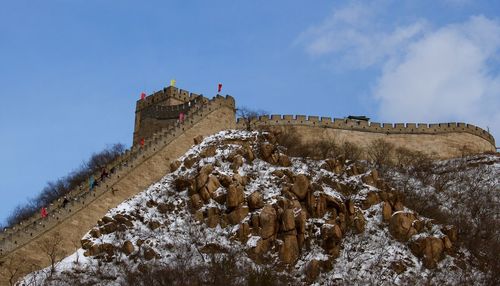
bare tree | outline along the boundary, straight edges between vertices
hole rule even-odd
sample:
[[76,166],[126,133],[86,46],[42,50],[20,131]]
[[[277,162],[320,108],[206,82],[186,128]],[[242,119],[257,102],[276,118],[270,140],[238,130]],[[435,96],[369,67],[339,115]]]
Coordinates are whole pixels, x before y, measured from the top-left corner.
[[37,243],[40,249],[49,259],[51,267],[50,270],[50,276],[55,272],[57,263],[64,257],[66,253],[62,248],[63,236],[59,232],[55,232],[53,236],[45,238]]
[[246,127],[247,130],[251,130],[251,122],[254,120],[258,119],[259,116],[267,115],[269,113],[268,112],[261,110],[253,110],[246,107],[241,107],[236,110],[236,113],[237,117],[241,119],[245,123]]
[[367,152],[368,156],[372,161],[375,165],[375,167],[379,168],[386,167],[391,164],[391,157],[393,156],[393,152],[395,148],[393,144],[388,142],[383,139],[377,139],[372,142],[369,146]]
[[26,266],[28,263],[25,257],[17,255],[13,255],[5,260],[0,262],[0,266],[2,270],[0,273],[4,279],[9,281],[9,285],[13,286],[21,276],[23,270],[26,270]]

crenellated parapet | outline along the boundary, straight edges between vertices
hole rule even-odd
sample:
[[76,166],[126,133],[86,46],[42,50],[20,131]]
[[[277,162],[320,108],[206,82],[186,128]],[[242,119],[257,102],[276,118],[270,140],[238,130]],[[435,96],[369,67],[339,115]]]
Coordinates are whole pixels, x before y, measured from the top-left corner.
[[[481,128],[471,124],[453,122],[447,123],[437,123],[433,124],[421,123],[381,123],[355,120],[326,117],[298,115],[270,115],[268,116],[261,116],[250,121],[250,127],[275,126],[303,126],[329,128],[343,130],[388,134],[434,134],[457,133],[468,133],[479,137],[489,142],[494,148],[495,144],[494,137],[488,132]],[[248,123],[240,117],[237,122],[237,126],[242,129],[246,128]]]
[[160,104],[170,100],[173,102],[176,102],[176,104],[166,104],[169,105],[174,105],[188,102],[193,100],[201,96],[200,94],[192,93],[186,90],[180,89],[176,87],[170,86],[157,91],[148,96],[143,99],[138,100],[136,103],[136,112],[151,106]]
[[143,140],[147,139],[156,132],[160,130],[176,123],[180,118],[181,113],[185,116],[191,112],[191,110],[208,103],[208,99],[201,95],[197,94],[171,86],[141,99],[136,102],[135,123],[133,138],[133,144],[137,144]]

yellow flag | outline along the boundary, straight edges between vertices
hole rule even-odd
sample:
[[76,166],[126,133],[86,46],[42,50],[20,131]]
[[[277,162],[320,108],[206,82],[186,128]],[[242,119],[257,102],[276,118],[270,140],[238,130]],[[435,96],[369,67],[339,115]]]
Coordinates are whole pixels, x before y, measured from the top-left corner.
[[174,79],[173,78],[170,82],[170,86],[175,87],[176,83],[176,80]]

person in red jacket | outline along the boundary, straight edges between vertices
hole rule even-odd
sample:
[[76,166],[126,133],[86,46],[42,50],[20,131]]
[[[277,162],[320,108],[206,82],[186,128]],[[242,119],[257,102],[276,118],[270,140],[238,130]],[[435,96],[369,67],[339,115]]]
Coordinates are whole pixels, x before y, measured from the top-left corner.
[[48,214],[47,211],[48,210],[44,207],[42,207],[41,210],[41,216],[42,218],[46,218]]

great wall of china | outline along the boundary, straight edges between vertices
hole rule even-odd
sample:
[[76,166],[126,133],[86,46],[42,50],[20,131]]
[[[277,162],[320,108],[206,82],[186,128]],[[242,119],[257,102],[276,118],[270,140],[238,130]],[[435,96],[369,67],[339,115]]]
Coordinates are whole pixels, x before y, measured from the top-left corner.
[[[193,139],[199,135],[207,136],[226,129],[269,128],[285,131],[294,128],[306,143],[320,138],[343,141],[344,140],[365,146],[374,140],[382,138],[397,145],[422,151],[443,158],[459,156],[465,147],[471,153],[495,152],[495,142],[493,136],[479,127],[463,123],[417,124],[412,123],[384,124],[362,121],[339,119],[332,119],[328,117],[280,115],[262,116],[249,122],[243,119],[236,120],[234,99],[230,96],[223,97],[218,95],[210,100],[200,95],[173,87],[168,87],[137,102],[133,146],[106,168],[116,170],[91,193],[85,184],[70,193],[71,202],[63,208],[58,201],[48,208],[49,217],[41,219],[38,215],[0,232],[0,262],[17,257],[29,257],[31,261],[21,273],[27,273],[35,269],[49,265],[49,260],[39,249],[39,242],[60,233],[64,238],[60,247],[68,254],[76,250],[81,237],[110,209],[140,192],[161,178],[170,171],[169,164],[185,153],[193,144]],[[0,278],[1,286],[7,283],[3,274]],[[177,120],[181,111],[185,116],[184,121]],[[139,142],[145,138],[143,147]]]

